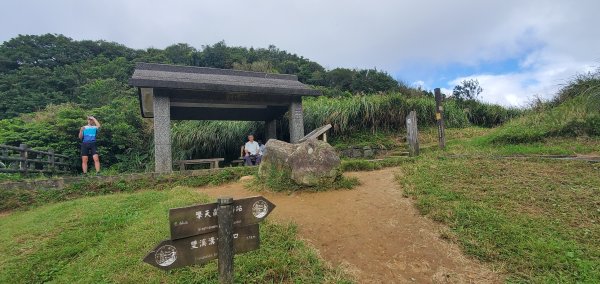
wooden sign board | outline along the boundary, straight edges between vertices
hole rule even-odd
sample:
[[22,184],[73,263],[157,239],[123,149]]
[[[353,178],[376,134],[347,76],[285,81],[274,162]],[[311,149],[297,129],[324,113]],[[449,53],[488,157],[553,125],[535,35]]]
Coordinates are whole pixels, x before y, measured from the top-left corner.
[[[171,234],[171,239],[174,240],[211,232],[216,232],[218,229],[217,203],[211,203],[200,205],[170,209],[169,214],[169,218]],[[276,206],[262,196],[256,196],[233,201],[234,215],[233,225],[236,227],[259,223],[266,218]]]
[[[209,233],[173,240],[164,240],[153,249],[143,260],[147,263],[161,269],[166,270],[197,264],[202,264],[214,259],[218,258],[218,232],[214,231]],[[234,254],[247,252],[258,249],[260,245],[259,228],[258,223],[246,226],[234,228],[233,241]]]
[[327,124],[314,130],[302,138],[298,141],[300,143],[305,141],[309,139],[316,139],[333,127],[332,126],[331,124]]

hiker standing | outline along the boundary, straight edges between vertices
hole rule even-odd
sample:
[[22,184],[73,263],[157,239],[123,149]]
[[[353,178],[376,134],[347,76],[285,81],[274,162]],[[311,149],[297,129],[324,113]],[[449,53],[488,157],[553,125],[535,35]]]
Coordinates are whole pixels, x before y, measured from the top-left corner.
[[87,120],[88,124],[80,128],[79,139],[82,139],[81,149],[82,167],[83,173],[86,174],[88,169],[88,155],[91,154],[94,162],[96,173],[99,173],[100,169],[100,165],[99,156],[97,152],[96,138],[98,131],[100,127],[100,124],[96,118],[92,116],[88,116]]

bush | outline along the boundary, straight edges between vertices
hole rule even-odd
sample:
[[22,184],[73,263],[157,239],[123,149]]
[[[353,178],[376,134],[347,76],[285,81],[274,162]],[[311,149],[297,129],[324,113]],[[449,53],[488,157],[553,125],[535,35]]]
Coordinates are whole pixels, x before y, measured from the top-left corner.
[[515,108],[506,108],[499,105],[485,103],[474,100],[469,100],[458,103],[464,110],[467,115],[469,122],[474,125],[485,127],[492,127],[503,124],[509,120],[520,115],[522,111]]
[[342,160],[341,167],[343,171],[370,171],[382,169],[388,167],[393,167],[401,165],[406,163],[410,163],[414,162],[414,158],[404,157],[400,157],[396,158],[387,158],[380,160],[351,159],[346,160]]
[[0,211],[9,210],[26,207],[39,205],[78,198],[84,196],[93,196],[124,192],[131,192],[143,190],[163,189],[179,186],[191,186],[196,187],[208,185],[217,185],[233,181],[237,181],[241,176],[251,175],[256,173],[256,167],[233,167],[220,170],[218,172],[208,171],[199,175],[192,176],[178,173],[162,175],[154,178],[150,175],[137,179],[129,180],[126,175],[120,179],[113,181],[105,181],[100,178],[83,179],[78,182],[69,185],[62,189],[42,189],[36,190],[22,189],[0,190]]
[[107,105],[97,108],[87,109],[75,104],[50,105],[43,110],[35,113],[22,115],[17,118],[0,120],[0,144],[16,146],[23,142],[33,149],[42,150],[52,149],[57,153],[73,157],[71,161],[75,167],[79,167],[80,145],[78,134],[80,127],[86,123],[86,116],[92,114],[98,118],[102,126],[98,136],[98,149],[102,164],[109,167],[118,172],[132,172],[145,170],[151,166],[149,154],[150,150],[152,133],[148,123],[137,113],[138,107],[137,99],[131,92],[129,97],[123,97],[113,100]]

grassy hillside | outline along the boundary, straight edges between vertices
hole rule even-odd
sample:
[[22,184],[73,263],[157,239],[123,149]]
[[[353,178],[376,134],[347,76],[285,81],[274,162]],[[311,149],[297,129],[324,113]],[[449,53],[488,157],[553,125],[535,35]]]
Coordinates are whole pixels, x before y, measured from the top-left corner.
[[537,106],[528,114],[511,121],[486,137],[485,142],[500,144],[509,144],[533,142],[538,142],[550,137],[567,137],[600,136],[600,71],[595,73],[581,76],[562,89],[554,100],[546,103],[542,103]]
[[[600,164],[581,161],[555,160],[544,159],[530,154],[600,155],[600,86],[598,73],[580,78],[562,90],[555,100],[543,104],[537,109],[504,125],[494,129],[473,128],[447,131],[448,151],[427,151],[412,164],[402,166],[397,178],[404,188],[406,195],[414,199],[419,210],[427,216],[450,227],[443,235],[447,240],[460,244],[465,252],[492,265],[501,272],[507,273],[509,283],[597,283],[600,276]],[[435,143],[435,133],[425,130],[421,138],[423,144]],[[517,159],[505,156],[523,156]]]
[[[141,261],[146,253],[162,240],[169,237],[167,213],[169,208],[184,206],[190,204],[208,202],[207,198],[195,189],[179,187],[171,190],[153,190],[134,193],[124,193],[79,199],[45,206],[23,212],[16,212],[0,217],[0,252],[3,256],[0,261],[0,283],[218,283],[216,263],[164,272]],[[261,249],[235,257],[235,279],[237,283],[349,283],[347,279],[338,271],[328,268],[313,250],[297,239],[295,225],[261,224]]]
[[509,282],[554,283],[591,283],[600,278],[600,212],[598,208],[600,201],[600,166],[585,162],[532,159],[522,160],[496,159],[492,157],[446,158],[435,154],[418,160],[415,164],[404,166],[398,178],[408,196],[416,199],[417,206],[422,213],[435,220],[447,224],[451,229],[443,235],[447,240],[459,243],[466,253],[491,264],[497,269],[509,273]]

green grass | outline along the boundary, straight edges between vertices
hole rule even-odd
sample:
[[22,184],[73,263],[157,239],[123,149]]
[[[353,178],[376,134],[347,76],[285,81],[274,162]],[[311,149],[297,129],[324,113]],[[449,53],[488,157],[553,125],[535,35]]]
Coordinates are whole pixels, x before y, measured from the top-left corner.
[[[398,177],[406,195],[414,199],[420,212],[436,221],[446,224],[451,229],[443,236],[460,244],[466,253],[491,264],[497,269],[508,274],[507,282],[524,283],[595,283],[600,276],[600,164],[575,161],[562,161],[531,158],[527,159],[505,159],[497,157],[504,155],[551,154],[597,154],[600,149],[600,139],[592,137],[552,137],[537,142],[497,145],[491,145],[482,141],[488,134],[498,130],[466,129],[449,131],[447,151],[433,150],[422,155],[412,163],[402,165]],[[434,140],[425,130],[423,140]]]
[[[397,179],[402,185],[407,196],[414,199],[421,213],[436,221],[446,224],[449,229],[442,236],[460,245],[464,252],[492,265],[495,269],[507,275],[508,283],[597,283],[600,278],[600,163],[535,158],[535,155],[600,155],[599,90],[598,79],[588,78],[564,89],[559,97],[561,102],[546,103],[544,108],[531,111],[495,129],[475,128],[447,129],[447,148],[444,152],[437,149],[437,134],[435,128],[423,128],[419,137],[421,145],[433,146],[411,164],[402,164]],[[500,156],[531,156],[526,159],[507,159]],[[580,93],[571,92],[573,88],[578,89]]]
[[399,157],[395,158],[393,157],[391,158],[386,158],[379,160],[353,159],[342,160],[342,165],[341,163],[342,170],[346,172],[351,171],[370,171],[377,170],[389,167],[393,167],[413,163],[415,158],[403,157]]
[[344,136],[337,136],[332,139],[328,141],[335,149],[340,150],[346,149],[351,146],[357,146],[362,147],[366,146],[375,147],[380,147],[382,146],[386,149],[390,149],[402,147],[405,143],[399,138],[401,137],[398,132],[379,131],[374,133],[367,131],[360,131]]
[[536,142],[541,142],[550,137],[600,137],[600,71],[577,79],[561,90],[554,101],[540,104],[537,108],[524,115],[509,122],[496,130],[486,137],[486,142],[490,144],[512,144]]
[[195,176],[191,176],[175,173],[171,175],[165,175],[154,178],[150,176],[146,178],[133,180],[126,180],[127,176],[123,176],[123,179],[115,181],[105,181],[96,178],[84,179],[79,182],[69,185],[62,189],[32,190],[26,189],[0,190],[0,211],[22,208],[33,207],[49,203],[73,199],[88,196],[93,196],[110,194],[122,192],[131,192],[143,190],[160,189],[167,189],[176,186],[193,186],[216,185],[237,180],[242,176],[254,174],[257,169],[253,167],[233,167],[223,169],[214,173],[209,173]]
[[[167,213],[170,208],[208,201],[207,197],[190,188],[179,187],[171,190],[149,190],[132,193],[120,193],[103,196],[89,197],[48,205],[22,212],[16,212],[0,217],[0,283],[42,283],[46,282],[63,283],[218,283],[216,262],[201,266],[195,266],[164,272],[142,262],[142,257],[158,243],[169,236]],[[329,269],[312,249],[297,239],[297,231],[295,225],[280,225],[268,222],[261,225],[261,246],[259,250],[235,256],[235,279],[237,283],[351,283],[340,270]]]
[[[495,135],[496,129],[464,128],[452,130],[447,136],[447,142],[448,148],[445,152],[450,155],[495,156],[530,155],[600,155],[600,137],[595,136],[591,137],[584,136],[580,137],[548,137],[538,141],[519,143],[489,143],[489,137]],[[437,137],[429,139],[436,142],[431,142],[432,148],[437,150]],[[465,133],[471,133],[474,135],[469,135]],[[463,134],[457,133],[465,131]]]
[[38,180],[46,179],[53,176],[50,175],[42,174],[30,174],[26,176],[19,173],[0,173],[0,183],[5,182],[23,181]]

